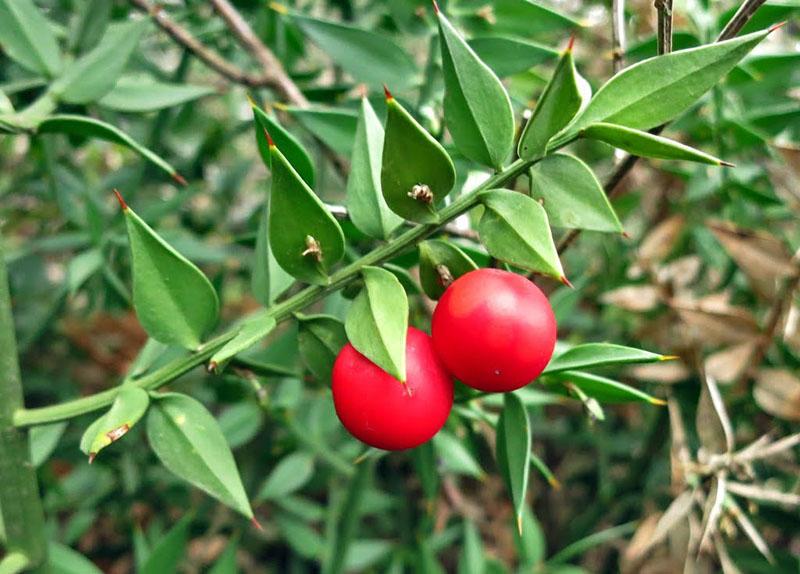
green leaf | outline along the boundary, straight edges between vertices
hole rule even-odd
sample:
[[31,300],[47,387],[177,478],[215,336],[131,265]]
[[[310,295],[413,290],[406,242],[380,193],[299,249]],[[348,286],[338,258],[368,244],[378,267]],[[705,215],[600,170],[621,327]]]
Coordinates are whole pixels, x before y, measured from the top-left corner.
[[150,77],[123,76],[117,82],[113,89],[102,97],[98,102],[102,107],[122,112],[143,113],[161,110],[184,104],[214,93],[216,88],[206,86],[160,82]]
[[252,519],[253,515],[230,448],[217,422],[202,404],[188,396],[177,393],[154,394],[147,422],[147,432],[150,444],[158,457],[167,469],[247,517]]
[[139,572],[143,574],[160,574],[168,572],[177,572],[181,560],[186,552],[189,534],[189,527],[193,516],[189,514],[181,518],[158,542],[152,549],[147,560]]
[[768,35],[770,29],[725,41],[655,57],[630,66],[611,78],[597,93],[582,113],[567,127],[558,139],[566,141],[590,125],[601,122],[618,124],[642,130],[646,130],[660,125],[674,118],[695,102],[722,78],[748,53]]
[[144,415],[149,405],[149,396],[146,390],[132,384],[123,384],[109,410],[98,418],[87,430],[81,440],[81,450],[90,457],[88,461],[92,462],[97,454],[104,448],[123,437]]
[[349,158],[352,154],[358,118],[357,114],[349,110],[313,106],[305,108],[275,105],[276,109],[282,109],[298,120],[309,132],[320,139],[330,148]]
[[504,77],[526,71],[536,65],[554,58],[559,54],[557,50],[539,43],[513,38],[493,36],[483,36],[470,39],[468,43],[480,59],[485,63],[500,77]]
[[504,397],[504,406],[497,423],[496,452],[498,466],[508,489],[511,494],[517,520],[518,531],[522,531],[523,513],[530,469],[531,435],[530,424],[527,411],[521,400],[513,393],[506,393]]
[[[542,2],[534,0],[495,0],[488,5],[491,9],[491,19],[487,19],[481,12],[471,13],[469,19],[462,17],[469,26],[470,31],[476,34],[481,33],[505,34],[517,37],[530,38],[538,38],[544,35],[561,35],[564,31],[576,29],[587,25],[566,14],[558,11]],[[471,3],[476,7],[484,5],[479,3]]]
[[362,270],[364,287],[354,301],[346,317],[345,327],[350,343],[362,354],[385,371],[402,382],[406,381],[406,339],[408,324],[408,302],[406,294],[398,279],[391,272],[375,267],[366,266]]
[[325,559],[323,563],[322,574],[343,574],[346,569],[346,560],[363,512],[363,499],[368,487],[375,463],[375,459],[368,459],[357,465],[355,473],[351,479],[345,496],[340,508],[336,509],[336,521],[330,537]]
[[514,118],[509,97],[501,82],[494,73],[475,53],[443,14],[437,10],[445,87],[444,107],[446,123],[456,146],[463,155],[470,159],[499,170],[512,151],[514,136]]
[[71,52],[78,54],[85,52],[95,46],[100,40],[108,24],[113,7],[107,0],[87,0],[77,9],[81,13],[71,22],[69,36],[69,47]]
[[599,140],[637,156],[660,159],[683,160],[713,165],[730,165],[716,157],[671,139],[647,132],[612,124],[598,123],[589,126],[581,132],[582,136],[591,139]]
[[480,535],[474,523],[470,520],[464,520],[464,535],[461,553],[459,558],[458,565],[457,574],[484,574],[485,568],[485,564],[484,551]]
[[403,90],[413,87],[420,79],[415,63],[406,52],[389,37],[347,24],[309,17],[292,11],[291,17],[305,35],[346,72],[358,81],[377,88],[386,83]]
[[557,153],[546,157],[531,167],[529,174],[531,195],[534,199],[542,203],[552,226],[574,229],[586,229],[607,232],[623,232],[622,226],[602,187],[589,166],[575,156],[561,153]]
[[288,544],[291,549],[299,556],[311,560],[319,560],[323,550],[324,542],[321,536],[312,528],[302,521],[286,513],[280,513],[275,516],[276,529]]
[[234,536],[232,540],[229,540],[225,548],[207,574],[238,574],[239,570],[237,564],[237,554],[239,546],[238,536]]
[[67,114],[59,114],[45,118],[38,124],[37,133],[61,133],[95,138],[126,146],[165,172],[178,182],[184,182],[181,177],[171,165],[151,150],[141,145],[128,135],[117,128],[111,125],[96,119],[83,116]]
[[0,0],[0,43],[5,54],[18,63],[29,70],[50,77],[56,76],[60,72],[62,65],[60,51],[54,34],[51,25],[31,0]]
[[271,144],[272,176],[269,215],[269,242],[276,260],[282,268],[296,278],[309,283],[328,284],[328,270],[344,255],[344,235],[338,223],[277,147]]
[[58,542],[50,541],[48,545],[48,560],[49,572],[52,574],[102,574],[102,571],[91,561],[75,550]]
[[314,469],[314,459],[310,454],[302,451],[292,453],[283,458],[268,475],[257,496],[257,501],[281,499],[299,490],[312,478]]
[[[386,203],[395,213],[409,220],[420,222],[437,222],[438,217],[434,206],[445,198],[455,185],[455,170],[452,160],[438,141],[434,138],[387,92],[387,120],[382,157],[381,186]],[[424,197],[417,199],[409,195],[416,189],[425,187],[432,193],[432,201],[426,201]]]
[[33,466],[38,467],[48,459],[57,445],[67,426],[67,421],[59,422],[35,426],[30,429],[29,434],[29,439],[30,459]]
[[563,384],[571,384],[580,389],[588,396],[602,403],[613,403],[644,402],[660,406],[666,404],[664,401],[637,389],[605,377],[578,371],[562,371],[545,380],[553,380]]
[[562,371],[592,368],[611,365],[650,363],[672,359],[673,357],[658,354],[630,347],[605,343],[588,343],[573,347],[553,357],[542,374],[550,374]]
[[245,351],[267,336],[276,326],[276,321],[269,310],[261,310],[242,320],[235,336],[210,358],[209,367],[216,372],[220,372],[226,363],[234,356]]
[[523,130],[518,147],[518,155],[524,159],[533,159],[545,155],[549,140],[570,122],[576,114],[589,103],[591,96],[591,89],[588,82],[576,71],[571,44],[563,54],[550,80],[542,93],[530,119]]
[[269,242],[269,206],[265,205],[262,209],[256,240],[251,281],[251,288],[256,299],[264,306],[269,306],[294,283],[294,278],[283,269],[276,261]]
[[67,283],[70,295],[74,295],[89,278],[102,268],[104,262],[102,251],[96,247],[85,251],[77,255],[69,262],[67,270]]
[[265,165],[268,169],[272,170],[272,160],[266,133],[270,136],[289,162],[308,185],[313,188],[315,181],[315,167],[310,155],[299,140],[282,126],[275,117],[265,112],[251,99],[250,103],[254,116],[256,140],[260,154]]
[[480,479],[486,475],[473,455],[466,447],[463,442],[451,434],[445,431],[441,431],[434,436],[433,441],[434,446],[440,465],[440,471],[470,476]]
[[420,260],[419,271],[421,286],[430,299],[438,300],[445,291],[447,281],[454,280],[467,273],[478,268],[471,258],[462,251],[457,245],[442,239],[431,239],[419,244]]
[[347,344],[347,337],[344,324],[335,317],[326,315],[298,316],[299,322],[298,342],[301,359],[306,367],[318,381],[329,384],[331,379],[331,374],[335,360],[341,350]]
[[256,436],[263,425],[264,411],[262,407],[253,402],[239,402],[221,411],[218,420],[218,424],[230,447],[234,449],[246,444]]
[[11,551],[6,553],[0,561],[0,574],[18,574],[30,567],[30,561],[24,553],[17,551]]
[[147,19],[110,24],[97,46],[88,53],[80,57],[69,65],[64,72],[53,84],[52,89],[60,101],[75,104],[83,104],[96,101],[111,91],[124,70],[149,23]]
[[491,255],[514,265],[551,276],[563,281],[564,275],[550,230],[545,210],[538,202],[523,194],[507,190],[491,190],[481,193],[481,200],[485,208],[478,227],[481,240]]
[[138,318],[148,335],[163,343],[177,345],[196,350],[204,336],[217,322],[219,302],[216,292],[206,276],[193,264],[170,246],[131,209],[122,203],[127,226],[132,262],[133,288],[133,302]]
[[13,114],[14,112],[13,104],[5,93],[0,89],[0,114]]
[[402,223],[402,219],[390,210],[383,196],[381,185],[381,174],[384,139],[384,131],[380,121],[366,97],[362,97],[358,124],[351,163],[351,169],[347,183],[347,206],[351,221],[360,231],[374,238],[385,239]]
[[547,546],[544,534],[540,523],[527,505],[523,509],[523,527],[521,533],[515,532],[515,542],[518,552],[521,565],[524,570],[535,572],[542,569],[540,567],[546,556]]

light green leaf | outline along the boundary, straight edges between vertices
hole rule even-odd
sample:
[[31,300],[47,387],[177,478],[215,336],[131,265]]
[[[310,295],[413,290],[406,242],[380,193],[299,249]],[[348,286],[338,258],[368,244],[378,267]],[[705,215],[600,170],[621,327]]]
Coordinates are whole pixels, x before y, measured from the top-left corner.
[[464,535],[461,553],[459,558],[458,565],[457,574],[484,574],[485,570],[485,562],[484,551],[480,535],[474,523],[470,520],[464,520]]
[[60,51],[54,34],[51,25],[31,0],[0,0],[0,44],[7,55],[22,66],[31,71],[51,77],[55,76],[60,72],[62,65]]
[[313,106],[305,108],[275,105],[276,109],[282,109],[298,120],[309,132],[320,139],[330,148],[349,158],[352,154],[358,118],[357,114],[349,110]]
[[437,10],[445,87],[444,109],[446,123],[456,146],[463,155],[470,159],[499,170],[512,151],[514,136],[514,118],[509,97],[501,82],[494,73],[475,53],[443,14]]
[[413,86],[419,81],[419,75],[414,62],[408,54],[389,37],[347,24],[314,18],[291,11],[290,16],[304,34],[337,64],[359,82],[365,83],[373,87],[379,87],[385,83],[404,90]]
[[125,112],[142,113],[156,111],[184,104],[214,93],[214,87],[186,84],[176,84],[161,82],[149,77],[123,76],[117,82],[113,89],[103,96],[98,102],[103,107],[117,111]]
[[141,574],[162,574],[168,572],[177,572],[180,563],[186,551],[192,515],[185,515],[164,535],[160,539],[150,552],[147,560],[139,572]]
[[[387,119],[382,158],[381,179],[381,186],[386,203],[395,213],[409,220],[420,222],[434,222],[438,220],[435,205],[443,200],[453,188],[455,184],[455,169],[451,159],[439,142],[434,138],[387,92]],[[425,189],[430,192],[431,197],[425,197]],[[418,193],[416,198],[408,194]]]
[[488,65],[498,76],[503,77],[526,71],[536,65],[558,56],[558,50],[535,42],[513,38],[493,36],[482,36],[470,39],[468,43],[482,61]]
[[605,377],[578,371],[562,371],[556,374],[546,378],[547,386],[551,385],[550,380],[557,384],[571,384],[579,388],[588,396],[602,403],[646,402],[655,405],[665,405],[664,401],[637,389]]
[[123,384],[109,410],[98,418],[87,430],[81,440],[81,448],[89,457],[91,463],[97,454],[104,448],[123,437],[144,415],[149,405],[149,395],[145,390],[132,384]]
[[524,570],[534,572],[542,568],[540,567],[546,556],[547,546],[544,534],[540,523],[526,504],[523,509],[523,527],[521,533],[515,532],[515,541],[519,555],[521,566]]
[[281,499],[299,490],[312,478],[314,469],[314,459],[308,452],[294,452],[283,458],[268,475],[257,496],[257,501]]
[[294,283],[294,278],[283,269],[276,261],[269,242],[269,206],[265,205],[262,209],[257,233],[251,280],[251,288],[256,299],[264,306],[269,306]]
[[439,300],[446,288],[445,283],[478,268],[471,258],[462,251],[457,245],[442,239],[431,239],[419,244],[420,260],[419,271],[421,286],[430,299]]
[[102,268],[103,262],[103,258],[102,251],[97,248],[93,248],[76,255],[69,263],[67,269],[67,283],[70,295],[74,295],[83,284],[95,273]]
[[445,472],[470,476],[480,479],[486,475],[473,455],[458,438],[445,431],[441,431],[434,436],[433,441],[434,446],[441,467],[441,471]]
[[589,166],[575,156],[561,153],[557,153],[546,157],[532,167],[529,173],[531,196],[542,204],[552,226],[573,229],[586,229],[607,232],[623,232],[622,226],[602,187]]
[[111,91],[124,70],[132,54],[138,45],[141,37],[149,24],[147,19],[129,21],[109,25],[97,46],[88,53],[80,57],[69,65],[64,72],[53,84],[52,89],[60,101],[75,104],[84,104],[98,100]]
[[298,279],[309,283],[324,284],[328,282],[328,270],[344,255],[344,235],[338,223],[277,147],[271,144],[272,177],[269,214],[269,242],[276,260],[283,269]]
[[375,267],[364,267],[361,272],[364,279],[364,287],[353,303],[346,318],[345,326],[347,335],[352,345],[368,359],[402,382],[406,381],[406,339],[408,324],[408,302],[406,294],[398,279],[391,272]]
[[30,459],[33,466],[37,467],[46,461],[56,447],[67,426],[67,421],[35,426],[30,429],[29,434]]
[[72,20],[69,33],[69,46],[71,52],[80,54],[94,47],[100,40],[108,25],[112,10],[114,6],[106,0],[86,0],[78,9],[80,14]]
[[218,418],[218,424],[230,447],[235,449],[247,443],[257,435],[262,426],[265,412],[261,406],[253,402],[240,402],[223,409]]
[[550,230],[545,210],[538,202],[523,194],[507,190],[492,190],[481,193],[481,200],[486,209],[479,223],[479,233],[482,241],[491,255],[512,264],[531,271],[540,272],[563,281],[564,275]]
[[639,349],[612,344],[602,343],[588,343],[573,347],[553,357],[542,374],[552,374],[560,371],[592,368],[611,365],[652,363],[672,359],[673,357],[662,355]]
[[11,551],[6,553],[0,561],[0,574],[17,574],[22,572],[30,566],[30,561],[24,553],[17,551]]
[[253,515],[229,446],[216,421],[200,402],[178,392],[154,395],[147,421],[147,432],[150,444],[158,457],[167,469],[250,519]]
[[647,132],[612,124],[598,123],[589,126],[581,132],[582,137],[598,140],[638,156],[650,158],[691,161],[711,165],[730,165],[716,157],[671,139]]
[[182,178],[171,165],[149,149],[141,145],[128,135],[117,128],[111,125],[96,119],[83,116],[67,114],[58,114],[43,119],[37,128],[37,133],[63,133],[96,138],[125,146],[134,151],[164,171],[179,183],[184,183]]
[[137,316],[148,335],[163,343],[179,345],[191,349],[197,349],[204,335],[217,323],[219,302],[216,292],[208,279],[196,266],[170,246],[131,209],[123,203],[123,211],[127,225],[132,263],[133,287],[133,301]]
[[220,372],[231,358],[238,354],[247,350],[264,338],[274,329],[277,323],[268,310],[261,310],[242,320],[235,336],[210,358],[209,366],[213,371]]
[[[539,38],[544,35],[560,35],[569,30],[574,30],[587,25],[566,14],[558,11],[544,3],[534,0],[496,0],[486,5],[491,7],[491,22],[481,12],[475,13],[470,13],[470,18],[461,17],[474,35],[490,33],[511,35],[515,37],[532,38]],[[484,6],[476,2],[474,6]]]
[[611,78],[597,93],[583,112],[556,139],[566,141],[590,125],[602,122],[622,125],[642,130],[646,130],[660,125],[674,118],[695,102],[713,86],[759,43],[768,35],[769,29],[729,40],[651,58],[630,66]]
[[271,170],[272,161],[267,138],[267,133],[289,162],[308,185],[313,188],[315,181],[315,166],[308,152],[299,140],[282,126],[275,117],[262,110],[251,98],[250,103],[254,116],[254,126],[259,152],[266,167]]
[[570,122],[576,114],[589,103],[591,96],[591,88],[588,83],[576,70],[571,45],[563,54],[551,78],[541,96],[530,119],[523,130],[518,147],[518,155],[524,159],[532,159],[545,155],[549,140]]
[[366,97],[362,97],[358,125],[356,133],[350,173],[347,183],[347,206],[351,221],[360,230],[371,237],[385,239],[402,223],[402,219],[390,210],[383,196],[381,185],[381,174],[384,139],[384,131],[379,119]]
[[511,495],[517,519],[518,531],[522,531],[523,513],[530,469],[531,436],[530,425],[527,410],[519,398],[513,393],[506,393],[504,399],[504,406],[497,423],[496,452],[498,466]]
[[48,562],[50,574],[102,574],[102,571],[91,561],[75,550],[57,542],[51,541],[48,545]]
[[298,315],[299,322],[298,343],[301,358],[305,366],[317,380],[326,384],[330,383],[332,370],[335,360],[341,350],[347,344],[347,337],[344,324],[335,317],[326,315]]
[[14,109],[12,103],[8,97],[3,90],[0,90],[0,114],[14,114]]

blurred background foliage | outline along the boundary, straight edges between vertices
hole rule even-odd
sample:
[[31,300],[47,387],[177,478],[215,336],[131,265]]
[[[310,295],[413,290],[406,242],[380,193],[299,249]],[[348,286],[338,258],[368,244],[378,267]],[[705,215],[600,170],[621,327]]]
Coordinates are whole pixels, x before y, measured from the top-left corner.
[[[221,377],[196,369],[172,385],[202,400],[217,417],[234,454],[263,532],[158,466],[139,426],[89,467],[77,444],[92,415],[31,430],[51,538],[78,549],[105,572],[250,572],[332,572],[338,560],[355,572],[677,572],[688,562],[698,571],[798,572],[800,477],[796,448],[800,405],[800,300],[797,295],[800,197],[800,44],[797,0],[767,0],[742,32],[790,20],[733,70],[724,82],[667,129],[667,134],[736,164],[733,170],[678,162],[640,161],[616,189],[613,200],[629,238],[585,232],[562,257],[574,290],[541,281],[555,307],[562,341],[611,341],[680,356],[679,360],[637,367],[610,375],[667,401],[668,407],[639,403],[606,406],[599,412],[533,384],[524,398],[531,415],[533,449],[544,472],[532,474],[522,537],[516,533],[513,509],[494,465],[494,429],[480,416],[500,404],[490,398],[456,408],[445,430],[430,444],[408,454],[376,455],[354,465],[363,448],[338,425],[324,380],[311,375],[299,359],[297,326],[284,326]],[[264,59],[233,30],[218,2],[166,1],[157,10],[144,0],[37,0],[67,60],[97,47],[108,26],[154,14],[110,91],[89,102],[60,102],[57,111],[96,118],[121,130],[170,165],[148,162],[133,149],[76,133],[0,134],[0,207],[28,407],[43,405],[112,387],[125,374],[147,338],[130,308],[130,265],[123,219],[110,191],[118,187],[141,216],[210,276],[223,301],[223,322],[229,323],[269,298],[270,286],[253,279],[256,235],[269,177],[258,153],[248,95],[276,116],[314,155],[317,193],[330,205],[342,206],[362,84],[380,115],[384,113],[382,82],[438,137],[442,135],[442,83],[434,20],[428,2],[409,0],[298,2],[286,6],[243,0],[233,3],[262,44],[283,64],[300,95],[258,78],[269,71]],[[535,102],[572,33],[578,67],[596,90],[612,73],[611,9],[606,3],[450,0],[442,7],[508,87],[518,117]],[[673,5],[675,50],[713,41],[739,5],[689,0]],[[0,111],[23,111],[45,94],[49,78],[9,56],[0,59]],[[624,5],[623,65],[656,55],[656,13],[650,1],[634,0]],[[198,54],[164,33],[173,24],[244,75],[228,78],[199,61]],[[604,182],[618,167],[621,157],[603,144],[581,140],[578,150]],[[466,190],[484,177],[444,139]],[[481,264],[489,263],[463,217],[455,240]],[[421,295],[411,299],[412,323],[426,329],[432,303]],[[354,256],[374,243],[345,219],[342,223]],[[348,298],[334,293],[315,309],[342,318]],[[393,261],[402,275],[417,273],[415,250]],[[770,453],[766,442],[788,437]]]

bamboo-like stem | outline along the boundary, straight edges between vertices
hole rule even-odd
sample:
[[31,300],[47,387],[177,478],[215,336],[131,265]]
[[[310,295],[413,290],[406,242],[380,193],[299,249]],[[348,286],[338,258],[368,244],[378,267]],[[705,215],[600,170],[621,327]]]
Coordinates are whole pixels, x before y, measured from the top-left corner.
[[13,417],[15,411],[23,407],[23,396],[6,266],[3,252],[2,237],[0,237],[0,478],[0,513],[5,529],[6,549],[10,555],[23,554],[31,566],[38,567],[45,562],[47,555],[47,540],[45,536],[43,509],[39,495],[35,469],[30,460],[28,435],[26,431],[15,427]]
[[625,8],[625,4],[624,0],[612,0],[612,63],[614,75],[619,72],[625,67],[626,40],[625,27],[625,17],[624,12]]
[[[535,161],[518,159],[502,171],[489,178],[473,192],[460,197],[439,212],[439,222],[414,226],[390,242],[370,252],[331,275],[329,283],[323,286],[317,285],[307,287],[293,296],[271,307],[268,317],[280,322],[291,317],[297,312],[327,295],[349,284],[358,277],[365,266],[378,265],[398,255],[441,229],[450,221],[478,204],[480,192],[501,186],[529,168]],[[111,404],[118,393],[118,387],[89,396],[47,407],[28,409],[20,408],[14,414],[14,424],[18,427],[41,424],[63,420],[100,409]],[[157,389],[205,362],[237,333],[235,328],[205,343],[195,354],[178,359],[135,381],[138,386],[148,390]]]
[[655,6],[657,10],[657,54],[662,55],[672,52],[672,30],[673,16],[672,12],[673,6],[673,0],[655,0]]
[[739,31],[743,28],[756,12],[767,0],[745,0],[737,11],[718,36],[717,41],[721,41],[731,39],[737,35]]

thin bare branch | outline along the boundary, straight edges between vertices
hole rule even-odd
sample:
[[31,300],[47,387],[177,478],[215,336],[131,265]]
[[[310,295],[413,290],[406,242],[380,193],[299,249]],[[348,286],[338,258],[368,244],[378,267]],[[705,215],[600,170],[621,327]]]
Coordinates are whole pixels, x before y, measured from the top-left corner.
[[795,506],[800,506],[800,494],[786,493],[764,487],[757,485],[730,481],[728,485],[728,490],[732,493],[742,497],[762,502],[773,503],[778,505]]
[[735,456],[736,460],[740,462],[747,462],[757,460],[762,460],[779,454],[800,444],[800,433],[798,433],[779,440],[769,445],[757,450],[746,448]]
[[737,11],[718,36],[717,41],[722,41],[730,39],[736,36],[757,11],[767,0],[745,0]]
[[672,15],[673,4],[673,0],[655,0],[655,7],[657,11],[657,51],[659,55],[667,54],[672,52],[672,31],[673,13]]
[[624,13],[625,7],[625,0],[612,0],[612,55],[613,71],[615,75],[625,67],[626,40],[625,27],[625,17]]

